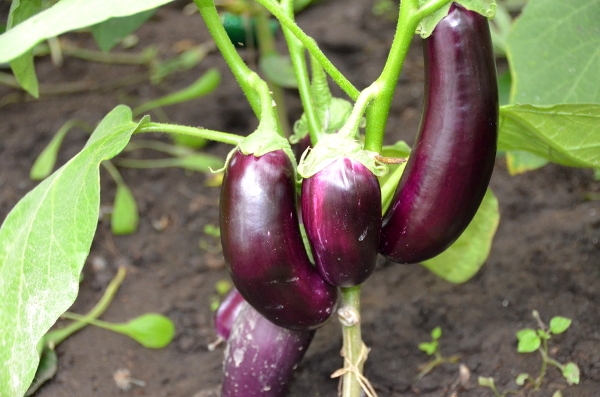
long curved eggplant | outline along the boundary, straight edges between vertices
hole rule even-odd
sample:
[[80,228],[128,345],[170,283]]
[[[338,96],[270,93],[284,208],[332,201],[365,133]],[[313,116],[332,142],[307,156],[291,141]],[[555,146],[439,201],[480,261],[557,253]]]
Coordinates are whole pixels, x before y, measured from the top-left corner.
[[224,379],[222,385],[222,397],[281,397],[285,396],[294,371],[306,352],[314,335],[314,331],[301,331],[285,329],[270,322],[248,304],[244,304],[240,313],[236,320],[225,350],[224,367]]
[[341,157],[314,175],[302,181],[302,217],[316,265],[323,277],[330,283],[340,287],[350,287],[364,282],[371,274],[375,266],[381,226],[381,194],[378,179],[369,169],[359,162],[346,157]]
[[496,152],[499,108],[495,65],[491,39],[487,19],[481,15],[453,4],[448,14],[436,27],[424,44],[425,68],[425,103],[420,128],[414,147],[398,186],[392,204],[384,218],[380,241],[380,252],[388,258],[399,263],[416,263],[432,258],[447,249],[463,232],[474,216],[484,196],[492,174]]
[[245,155],[238,150],[232,156],[226,169],[222,187],[220,203],[221,211],[220,216],[221,238],[224,256],[234,284],[245,300],[270,321],[281,327],[300,330],[314,329],[323,324],[333,313],[337,299],[337,289],[326,282],[312,265],[304,247],[300,231],[296,209],[296,197],[293,165],[288,155],[282,150],[271,151],[261,156]]

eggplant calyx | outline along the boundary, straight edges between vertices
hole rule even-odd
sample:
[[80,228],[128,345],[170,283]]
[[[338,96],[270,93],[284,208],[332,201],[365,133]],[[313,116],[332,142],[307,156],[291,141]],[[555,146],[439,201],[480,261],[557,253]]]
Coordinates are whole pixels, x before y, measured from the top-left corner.
[[363,149],[361,144],[355,139],[351,137],[338,134],[331,134],[322,137],[314,148],[306,150],[301,158],[298,167],[298,172],[301,177],[308,178],[316,174],[340,158],[349,158],[358,162],[367,168],[376,176],[380,177],[387,173],[387,166],[379,161],[377,158],[378,153],[369,151]]

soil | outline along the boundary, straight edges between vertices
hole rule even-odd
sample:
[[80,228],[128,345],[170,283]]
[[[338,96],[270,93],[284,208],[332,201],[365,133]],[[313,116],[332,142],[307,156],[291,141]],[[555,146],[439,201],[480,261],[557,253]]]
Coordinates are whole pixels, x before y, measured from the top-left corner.
[[[499,390],[516,389],[515,378],[520,372],[539,373],[541,360],[538,354],[517,354],[515,331],[537,325],[531,314],[535,308],[546,321],[557,314],[574,319],[571,328],[550,340],[552,357],[561,362],[574,361],[581,369],[581,384],[568,387],[558,371],[551,367],[539,392],[528,395],[551,396],[555,390],[563,390],[563,396],[584,397],[600,396],[600,205],[588,197],[598,195],[600,188],[591,171],[550,165],[526,174],[510,177],[500,157],[490,185],[500,201],[501,219],[490,256],[478,274],[464,285],[452,285],[419,266],[398,266],[381,260],[373,276],[363,285],[363,338],[371,350],[364,371],[380,397],[493,396],[490,390],[476,386],[479,376],[494,377]],[[215,339],[210,306],[217,282],[228,278],[221,253],[199,248],[201,241],[218,250],[218,241],[202,233],[205,225],[217,225],[219,188],[206,186],[208,175],[176,169],[120,169],[140,208],[140,230],[129,236],[112,236],[108,220],[101,219],[84,273],[79,295],[71,311],[85,313],[96,303],[119,265],[128,267],[128,275],[103,319],[114,322],[125,321],[146,312],[159,312],[173,319],[177,329],[175,341],[161,350],[146,349],[127,337],[89,326],[58,345],[59,373],[36,393],[40,397],[77,396],[216,396],[221,379],[222,346],[211,352],[206,346]],[[157,86],[140,80],[148,70],[140,66],[109,66],[67,57],[61,67],[54,66],[47,57],[37,60],[37,72],[44,89],[84,81],[96,88],[68,95],[44,95],[34,102],[15,90],[0,87],[0,168],[0,220],[35,183],[27,176],[33,161],[61,125],[73,117],[94,125],[119,102],[132,106],[190,84],[202,72],[213,66],[223,71],[223,82],[216,92],[207,97],[152,113],[153,118],[244,134],[250,133],[257,124],[240,90],[218,54],[213,52],[195,68],[175,74]],[[372,13],[373,3],[359,0],[329,0],[304,11],[297,20],[357,87],[364,87],[377,77],[388,51],[395,23]],[[341,331],[335,319],[319,330],[292,383],[289,397],[336,396],[338,381],[329,377],[340,366]],[[199,16],[183,13],[186,2],[177,1],[163,8],[137,32],[140,42],[131,52],[153,44],[162,57],[174,56],[177,45],[209,41],[209,37]],[[404,139],[411,143],[418,125],[423,90],[422,61],[419,39],[415,39],[391,110],[388,142]],[[429,332],[438,325],[443,329],[440,348],[444,356],[460,355],[458,364],[443,364],[417,381],[418,367],[430,360],[416,345],[429,339]],[[58,157],[61,165],[82,147],[88,135],[77,129],[68,135]],[[127,391],[118,388],[113,375],[126,368],[133,378],[146,382]],[[102,170],[102,209],[110,209],[115,185]],[[80,46],[96,48],[88,34],[78,32],[66,36]],[[291,121],[301,113],[297,94],[287,91]],[[224,156],[231,147],[214,143],[205,150]],[[459,363],[469,370],[459,380]],[[243,50],[244,57],[251,58],[251,51]]]

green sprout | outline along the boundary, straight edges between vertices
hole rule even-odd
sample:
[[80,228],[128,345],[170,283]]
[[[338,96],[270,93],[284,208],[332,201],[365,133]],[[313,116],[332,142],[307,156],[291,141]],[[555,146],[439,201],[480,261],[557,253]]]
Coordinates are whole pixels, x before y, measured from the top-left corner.
[[456,355],[448,357],[445,357],[441,354],[439,340],[442,335],[442,329],[438,326],[431,331],[431,341],[419,343],[418,348],[429,356],[433,356],[434,359],[420,366],[420,371],[416,378],[417,381],[432,371],[436,367],[444,363],[457,363],[461,356]]
[[[580,379],[580,371],[578,366],[574,362],[570,362],[563,364],[550,357],[549,353],[548,342],[553,335],[557,335],[563,333],[570,327],[572,320],[568,318],[560,316],[553,317],[547,325],[542,321],[538,312],[535,309],[532,314],[538,324],[538,329],[528,328],[519,330],[516,334],[518,342],[517,351],[520,353],[529,353],[537,351],[541,354],[542,362],[539,375],[535,378],[527,373],[522,373],[517,376],[515,383],[520,386],[530,385],[536,392],[541,386],[549,364],[558,368],[568,385],[578,384]],[[491,389],[496,397],[504,397],[509,394],[520,394],[516,391],[511,390],[500,393],[495,386],[494,379],[490,377],[480,377],[478,381],[480,386],[487,387]],[[553,397],[561,397],[562,393],[558,391],[553,394]]]

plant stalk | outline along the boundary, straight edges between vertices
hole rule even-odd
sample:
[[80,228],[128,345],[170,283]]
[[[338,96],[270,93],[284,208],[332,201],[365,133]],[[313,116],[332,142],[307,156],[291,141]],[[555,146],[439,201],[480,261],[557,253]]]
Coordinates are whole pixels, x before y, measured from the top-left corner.
[[[301,101],[307,120],[310,138],[313,144],[317,142],[319,131],[321,127],[320,121],[317,115],[313,101],[307,65],[305,55],[305,48],[303,45],[285,25],[282,29],[288,48],[292,65],[294,69]],[[294,15],[292,0],[282,0],[282,7],[285,14],[293,21]]]
[[342,376],[342,397],[360,397],[362,389],[370,396],[375,396],[374,391],[368,381],[362,374],[364,363],[367,357],[368,351],[362,339],[361,332],[360,303],[360,297],[361,285],[347,288],[341,288],[341,305],[338,311],[338,317],[342,326],[343,342],[342,356],[344,357],[344,367],[332,374],[332,377]]
[[[358,97],[359,93],[358,89],[335,67],[319,48],[316,42],[302,31],[302,30],[284,11],[280,5],[271,0],[255,0],[275,16],[279,21],[283,25],[294,35],[317,60],[331,77],[350,98],[354,100]],[[206,0],[194,0],[196,3],[200,1],[208,1]]]
[[231,42],[221,22],[213,0],[194,0],[195,3],[213,39],[249,102],[256,116],[260,118],[261,105],[259,96],[252,85],[249,81],[249,76],[254,73],[244,62],[234,46]]
[[[126,269],[123,267],[119,267],[117,273],[108,286],[104,294],[98,303],[86,314],[81,318],[90,319],[94,319],[99,317],[108,308],[126,275]],[[87,325],[87,322],[77,321],[64,328],[48,332],[44,337],[44,342],[52,349],[72,334],[76,332]]]
[[375,99],[367,111],[367,125],[365,141],[365,149],[380,153],[383,142],[389,112],[399,76],[410,47],[412,39],[420,21],[449,2],[451,0],[432,0],[420,7],[417,0],[403,0],[400,7],[398,21],[392,45],[382,72],[376,81],[382,87],[380,93]]
[[147,122],[141,124],[135,132],[135,134],[142,133],[153,133],[157,132],[192,136],[194,137],[198,137],[233,145],[238,145],[244,138],[244,137],[234,134],[213,130],[195,127],[153,122]]

